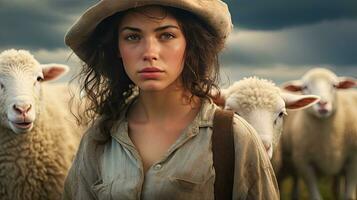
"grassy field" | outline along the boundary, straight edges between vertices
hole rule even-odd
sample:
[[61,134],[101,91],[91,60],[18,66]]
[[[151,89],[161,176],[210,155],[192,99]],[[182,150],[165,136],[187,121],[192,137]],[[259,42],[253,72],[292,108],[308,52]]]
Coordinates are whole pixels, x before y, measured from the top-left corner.
[[[320,179],[319,182],[319,188],[324,200],[335,200],[332,194],[331,180],[327,179]],[[283,189],[284,190],[280,191],[282,200],[290,200],[290,193],[292,185],[292,181],[289,177],[289,179],[284,180],[283,185]],[[302,180],[299,181],[300,193],[300,199],[303,200],[308,200],[308,193],[306,188],[302,181]]]

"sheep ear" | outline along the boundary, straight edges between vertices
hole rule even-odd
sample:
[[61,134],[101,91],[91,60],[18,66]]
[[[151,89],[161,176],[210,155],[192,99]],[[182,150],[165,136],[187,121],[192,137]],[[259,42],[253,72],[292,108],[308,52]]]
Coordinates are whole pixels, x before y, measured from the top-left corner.
[[227,89],[221,89],[220,92],[216,91],[216,90],[212,93],[213,97],[213,102],[217,105],[223,108],[224,108],[226,99],[225,97],[226,91],[227,93]]
[[335,87],[339,89],[346,89],[350,88],[355,87],[357,86],[357,80],[351,77],[339,77],[339,81]]
[[299,95],[283,92],[282,91],[281,95],[285,102],[285,107],[288,109],[301,109],[306,108],[316,103],[320,100],[320,97],[319,97],[315,95]]
[[283,83],[281,87],[282,88],[288,91],[295,92],[302,91],[303,89],[303,82],[300,80],[293,80],[295,81],[291,81]]
[[64,75],[69,71],[69,67],[65,65],[59,64],[44,64],[40,66],[42,66],[42,70],[44,77],[44,81],[56,80],[57,79]]

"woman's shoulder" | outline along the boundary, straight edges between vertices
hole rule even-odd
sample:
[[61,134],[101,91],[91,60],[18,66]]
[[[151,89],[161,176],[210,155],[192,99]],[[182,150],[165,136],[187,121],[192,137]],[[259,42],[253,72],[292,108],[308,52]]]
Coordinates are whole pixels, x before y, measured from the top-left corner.
[[[247,151],[252,154],[256,154],[259,158],[261,154],[265,154],[265,149],[257,133],[253,127],[243,118],[236,114],[233,115],[232,126],[234,137],[234,141],[237,153],[243,153]],[[213,104],[208,104],[211,112],[205,112],[208,114],[208,118],[212,119],[207,121],[212,121],[212,128],[214,122],[213,117],[214,113],[220,109],[222,109]]]
[[100,124],[102,119],[99,117],[94,120],[94,121],[89,124],[87,129],[84,134],[82,140],[86,141],[100,137],[101,133],[100,135]]
[[86,157],[92,153],[97,150],[100,145],[101,144],[105,144],[105,143],[108,139],[106,135],[101,132],[99,124],[100,122],[100,118],[98,118],[91,123],[83,135],[78,149],[78,155],[80,155]]
[[235,135],[244,140],[251,139],[255,140],[256,139],[255,137],[257,134],[254,128],[243,118],[235,114],[234,114],[233,118],[233,122],[232,127],[233,125],[233,131]]
[[251,158],[255,157],[260,159],[264,165],[264,167],[267,167],[269,162],[270,162],[267,155],[262,155],[266,154],[265,149],[257,133],[253,127],[245,120],[241,117],[237,115],[234,115],[233,120],[233,128],[234,138],[235,144],[236,154],[245,154],[244,158],[245,157],[249,157]]
[[[258,146],[260,142],[261,143],[256,131],[255,130],[245,119],[234,113],[233,117],[232,124],[235,141],[241,143],[245,143],[249,141],[254,143]],[[202,121],[212,122],[208,124],[210,124],[213,128],[214,121],[214,117],[215,113],[219,111],[223,111],[222,108],[221,108],[216,105],[211,101],[207,101],[201,109],[201,112],[205,120]]]

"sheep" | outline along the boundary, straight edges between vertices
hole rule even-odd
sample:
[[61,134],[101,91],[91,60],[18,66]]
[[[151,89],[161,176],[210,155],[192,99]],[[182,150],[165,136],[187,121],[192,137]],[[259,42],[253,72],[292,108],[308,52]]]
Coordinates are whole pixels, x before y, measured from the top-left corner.
[[296,92],[301,92],[304,94],[312,94],[320,96],[321,100],[316,104],[305,110],[300,110],[293,113],[289,114],[289,126],[285,126],[283,132],[289,136],[288,141],[291,147],[292,159],[296,169],[306,185],[311,199],[318,200],[322,198],[317,186],[317,174],[329,176],[336,176],[344,174],[346,180],[345,189],[345,199],[356,199],[357,173],[357,126],[356,122],[357,108],[357,93],[355,89],[343,91],[339,89],[344,89],[351,88],[356,86],[356,79],[349,77],[337,77],[332,71],[322,68],[310,69],[300,80],[292,81],[283,84],[283,88],[289,91]]
[[[281,136],[283,121],[283,116],[286,115],[286,109],[303,109],[310,106],[318,101],[320,97],[313,95],[295,95],[284,92],[281,92],[280,88],[276,86],[272,81],[255,77],[250,77],[236,82],[228,88],[222,90],[220,96],[215,98],[214,102],[219,105],[228,110],[232,110],[237,114],[241,116],[251,124],[255,128],[267,150],[268,155],[271,159],[271,162],[278,179],[279,186],[281,187],[281,180],[287,175],[283,174],[290,169],[284,169],[286,168],[282,150],[283,145]],[[294,185],[297,185],[297,179],[294,179]]]
[[265,147],[270,158],[272,158],[274,147],[278,142],[282,131],[283,116],[286,115],[286,109],[301,109],[311,105],[318,101],[319,97],[312,95],[297,95],[281,92],[279,88],[271,81],[254,77],[250,77],[236,82],[227,89],[222,89],[220,99],[216,99],[215,102],[220,105],[224,105],[224,109],[233,111],[249,122],[258,133]]
[[67,103],[70,97],[68,94],[68,87],[61,84],[46,84],[45,82],[56,79],[65,74],[69,69],[67,66],[58,64],[40,64],[27,50],[19,50],[11,49],[0,52],[0,196],[2,200],[39,199],[60,199],[63,188],[64,180],[73,158],[81,137],[82,127],[77,126],[75,120],[67,107]]

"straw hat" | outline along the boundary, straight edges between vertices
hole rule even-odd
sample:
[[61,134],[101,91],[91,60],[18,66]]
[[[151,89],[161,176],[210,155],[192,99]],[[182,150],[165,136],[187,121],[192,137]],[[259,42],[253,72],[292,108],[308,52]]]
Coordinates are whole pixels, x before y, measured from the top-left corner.
[[65,37],[65,43],[80,57],[81,53],[79,49],[84,41],[88,38],[102,20],[118,12],[133,8],[149,5],[158,5],[175,7],[194,13],[209,25],[217,32],[218,36],[225,40],[231,31],[232,27],[231,17],[227,6],[222,0],[102,0],[84,12],[84,13],[72,26],[67,33]]

